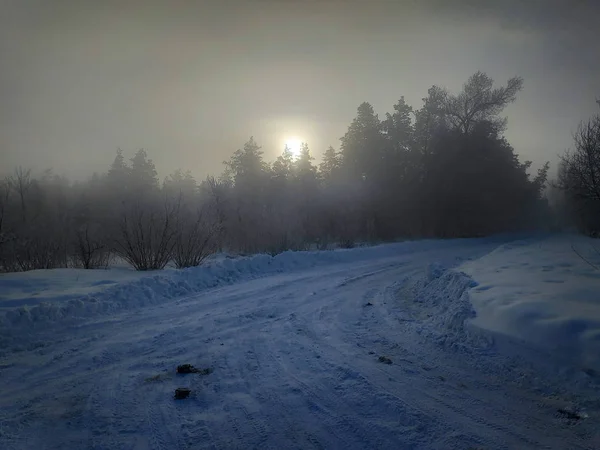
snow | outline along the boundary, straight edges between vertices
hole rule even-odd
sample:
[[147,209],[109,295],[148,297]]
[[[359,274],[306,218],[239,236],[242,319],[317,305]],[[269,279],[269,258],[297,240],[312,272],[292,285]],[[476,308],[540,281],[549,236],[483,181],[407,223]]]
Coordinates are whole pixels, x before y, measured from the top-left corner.
[[580,236],[563,236],[523,240],[507,243],[482,258],[465,264],[460,268],[479,283],[470,296],[477,314],[472,322],[475,326],[519,338],[553,352],[554,357],[560,357],[583,368],[600,372],[600,242]]
[[[416,247],[421,251],[431,251],[439,245],[436,241],[420,241],[353,249],[340,249],[322,252],[285,252],[276,256],[262,255],[234,258],[222,255],[213,258],[203,266],[180,270],[169,269],[162,271],[138,272],[122,267],[104,270],[63,269],[41,270],[20,273],[0,274],[0,348],[22,350],[25,340],[40,330],[47,330],[50,325],[74,319],[118,312],[155,304],[215,287],[273,274],[330,264],[375,260],[398,254],[410,254]],[[459,240],[447,245],[459,248],[462,244]]]
[[[553,333],[570,336],[585,348],[594,342],[575,327],[552,327],[541,320],[595,323],[594,269],[573,251],[570,244],[593,265],[594,251],[585,238],[557,236],[505,237],[488,239],[407,242],[360,249],[214,259],[206,267],[141,274],[120,270],[78,275],[71,271],[46,271],[31,275],[11,274],[0,277],[2,302],[2,332],[7,344],[0,359],[0,449],[58,448],[147,449],[247,448],[406,449],[528,448],[584,449],[600,448],[600,377],[591,370],[581,370],[544,351]],[[215,370],[208,375],[177,375],[174,368],[183,363]],[[172,399],[177,387],[190,387],[193,396],[184,400]],[[533,328],[527,332],[514,325],[513,318]],[[564,279],[564,283],[547,283],[545,279]]]
[[149,274],[124,268],[112,268],[105,270],[64,269],[37,270],[6,274],[0,274],[0,310],[23,306],[33,306],[45,302],[60,302],[97,293],[111,286],[139,279]]

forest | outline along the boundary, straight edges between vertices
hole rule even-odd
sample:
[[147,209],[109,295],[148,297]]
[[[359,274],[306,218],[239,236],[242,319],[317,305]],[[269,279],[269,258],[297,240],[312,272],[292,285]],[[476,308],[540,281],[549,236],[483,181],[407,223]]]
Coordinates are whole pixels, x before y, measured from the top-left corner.
[[[200,265],[212,253],[223,251],[238,254],[266,253],[275,254],[288,250],[324,249],[407,239],[476,237],[506,232],[549,230],[570,226],[595,237],[600,231],[600,114],[581,123],[574,135],[573,147],[561,156],[556,180],[548,181],[548,162],[532,174],[530,161],[521,161],[504,135],[508,123],[502,114],[523,87],[523,79],[516,77],[499,86],[483,71],[472,75],[457,94],[437,86],[431,87],[419,108],[412,108],[401,96],[391,112],[380,118],[369,103],[361,103],[338,148],[329,147],[317,165],[306,142],[296,157],[287,147],[272,163],[264,160],[260,144],[252,137],[225,162],[223,172],[197,181],[190,171],[178,170],[161,180],[147,151],[140,149],[129,159],[120,149],[105,173],[96,173],[86,181],[73,182],[49,170],[37,176],[21,166],[0,181],[0,271],[7,272],[65,267],[106,268],[114,257],[120,257],[137,270],[157,270],[171,264],[180,268]],[[548,184],[560,193],[551,206],[547,197]]]

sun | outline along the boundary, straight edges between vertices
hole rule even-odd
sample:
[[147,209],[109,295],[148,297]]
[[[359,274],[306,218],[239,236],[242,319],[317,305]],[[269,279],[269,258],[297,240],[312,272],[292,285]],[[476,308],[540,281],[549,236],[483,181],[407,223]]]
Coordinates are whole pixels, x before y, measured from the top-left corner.
[[285,144],[289,149],[294,157],[295,157],[299,156],[301,148],[302,142],[301,140],[295,137],[291,138],[286,139]]

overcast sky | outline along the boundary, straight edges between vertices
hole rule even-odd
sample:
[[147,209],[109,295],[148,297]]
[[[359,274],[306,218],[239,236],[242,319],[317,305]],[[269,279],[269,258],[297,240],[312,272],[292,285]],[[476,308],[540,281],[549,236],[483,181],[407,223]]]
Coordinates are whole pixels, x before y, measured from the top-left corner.
[[483,70],[500,83],[517,74],[526,81],[517,101],[505,111],[509,119],[507,137],[523,159],[533,159],[538,166],[571,145],[570,135],[580,121],[598,110],[594,99],[600,96],[600,8],[598,1],[508,0],[350,0],[126,1],[0,0],[0,171],[10,170],[18,164],[37,169],[53,167],[57,173],[80,178],[107,168],[119,146],[130,155],[138,148],[145,148],[157,165],[161,178],[180,166],[200,177],[223,170],[221,163],[253,134],[270,160],[282,151],[286,137],[296,136],[308,142],[317,159],[329,145],[337,147],[360,102],[369,101],[382,118],[402,94],[416,108],[433,83],[456,91],[474,71]]

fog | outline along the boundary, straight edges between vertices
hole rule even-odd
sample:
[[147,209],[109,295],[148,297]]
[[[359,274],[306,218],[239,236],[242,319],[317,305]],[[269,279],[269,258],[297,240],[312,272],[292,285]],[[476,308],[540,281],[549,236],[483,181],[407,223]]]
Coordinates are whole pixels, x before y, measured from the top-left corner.
[[600,310],[598,301],[600,216],[600,7],[597,1],[511,0],[0,0],[0,370],[5,388],[0,397],[0,448],[198,448],[368,448],[599,448]]
[[318,161],[329,144],[337,148],[360,103],[368,100],[382,118],[402,95],[416,110],[433,83],[457,91],[471,74],[481,69],[500,84],[513,76],[524,77],[524,89],[504,113],[509,119],[506,136],[522,160],[534,160],[534,169],[548,160],[555,165],[558,154],[571,145],[571,135],[578,123],[596,110],[595,98],[600,94],[598,46],[600,16],[594,2],[518,1],[493,2],[483,1],[197,1],[3,1],[0,17],[0,168],[7,173],[19,164],[39,171],[49,167],[72,178],[85,178],[94,171],[106,172],[118,146],[131,154],[140,147],[146,149],[162,178],[181,166],[199,177],[222,171],[222,163],[253,134],[270,161],[282,152],[286,140],[294,137],[307,142]]

